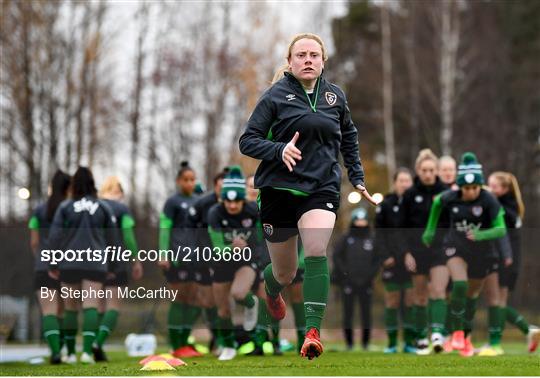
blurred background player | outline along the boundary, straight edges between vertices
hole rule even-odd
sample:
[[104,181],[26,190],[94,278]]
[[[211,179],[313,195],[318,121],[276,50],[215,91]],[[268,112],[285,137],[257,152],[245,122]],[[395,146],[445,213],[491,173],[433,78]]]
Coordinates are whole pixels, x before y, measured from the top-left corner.
[[354,307],[358,300],[362,331],[362,338],[361,345],[364,350],[368,350],[371,333],[371,310],[373,286],[373,280],[378,270],[378,263],[368,219],[368,211],[363,208],[356,208],[351,215],[351,222],[349,230],[341,239],[336,246],[333,254],[334,270],[333,274],[342,291],[343,309],[343,328],[347,349],[352,350],[354,346],[354,329],[353,325]]
[[[211,207],[220,201],[222,184],[227,169],[214,176],[213,183],[213,190],[199,198],[195,202],[189,210],[188,222],[189,228],[196,232],[196,245],[201,251],[205,248],[211,248],[212,245],[208,231],[208,214]],[[218,355],[222,352],[218,350],[221,344],[218,339],[217,330],[217,309],[212,289],[211,266],[211,262],[203,259],[196,262],[195,281],[197,285],[197,301],[204,311],[208,327],[211,333],[211,339],[209,345],[209,349]]]
[[[473,153],[465,153],[458,168],[457,184],[461,189],[448,191],[436,197],[431,208],[428,224],[422,238],[423,242],[429,246],[433,242],[440,214],[444,211],[448,211],[451,226],[444,238],[444,252],[453,282],[450,306],[452,319],[452,347],[466,357],[472,356],[474,352],[469,336],[476,307],[476,302],[486,276],[490,273],[496,252],[492,240],[505,236],[504,210],[494,196],[482,187],[484,181],[482,168]],[[488,319],[489,325],[489,347],[478,354],[482,356],[493,356],[502,354],[500,343],[501,334],[500,319],[500,309],[497,295],[489,303]]]
[[244,329],[249,332],[255,328],[257,321],[258,299],[251,291],[257,275],[256,256],[262,242],[261,228],[258,211],[255,205],[245,200],[246,192],[245,180],[239,166],[232,166],[223,181],[221,194],[222,202],[214,205],[209,211],[208,218],[208,231],[213,245],[212,284],[213,293],[218,309],[218,331],[221,336],[223,344],[223,350],[218,359],[222,361],[233,359],[237,355],[230,304],[230,298],[244,307]]
[[[116,219],[116,224],[120,231],[122,250],[131,250],[132,267],[131,272],[133,280],[138,280],[142,278],[143,272],[142,264],[136,258],[139,251],[134,231],[135,221],[128,207],[122,202],[124,198],[124,192],[118,177],[114,176],[109,176],[104,181],[98,193],[99,197],[111,208]],[[116,325],[120,308],[120,300],[118,297],[118,287],[126,287],[128,284],[129,262],[114,262],[108,264],[108,268],[107,278],[104,284],[105,289],[111,289],[112,297],[108,297],[100,300],[98,310],[99,324],[99,330],[93,348],[94,357],[96,361],[107,361],[107,358],[103,350],[103,346],[107,338],[113,331]]]
[[[49,233],[49,242],[51,249],[70,250],[96,250],[105,251],[108,246],[115,247],[120,245],[117,229],[116,219],[112,210],[104,201],[98,199],[94,179],[91,171],[85,167],[79,167],[72,178],[71,193],[71,199],[64,201],[56,211]],[[97,335],[98,327],[98,311],[99,299],[94,297],[87,298],[83,301],[74,295],[64,299],[65,309],[63,326],[68,350],[67,363],[76,363],[75,348],[75,338],[78,326],[77,316],[80,307],[83,313],[83,351],[79,361],[85,364],[95,364],[92,347]],[[104,263],[105,259],[104,253],[100,259],[63,260],[58,263],[59,277],[62,286],[71,290],[101,290],[106,279],[108,266]]]
[[457,164],[454,158],[446,155],[439,158],[438,167],[438,174],[440,179],[448,188],[457,189],[456,181],[457,171]]
[[393,178],[394,192],[387,194],[376,210],[375,225],[376,229],[375,240],[375,248],[383,267],[382,276],[385,292],[385,313],[384,318],[388,339],[388,343],[384,353],[398,353],[398,339],[400,304],[403,296],[402,320],[404,344],[403,353],[415,353],[414,317],[413,296],[411,275],[405,267],[403,259],[403,236],[400,229],[403,222],[402,217],[402,197],[405,191],[412,186],[412,175],[407,168],[398,168]]
[[196,173],[189,165],[187,161],[183,161],[176,177],[176,184],[177,192],[168,198],[160,215],[159,244],[159,250],[172,250],[175,255],[179,250],[178,261],[159,261],[158,265],[163,269],[168,283],[171,289],[178,290],[178,294],[176,300],[172,302],[169,310],[168,319],[169,340],[175,357],[198,357],[203,356],[188,341],[193,325],[200,314],[200,309],[197,305],[197,289],[195,282],[193,264],[182,261],[186,253],[185,247],[191,247],[193,243],[193,234],[189,229],[188,218],[189,210],[198,198],[194,193],[196,182]]
[[512,254],[512,264],[505,264],[504,256],[499,256],[499,261],[498,280],[500,289],[499,296],[501,308],[502,328],[504,332],[505,323],[508,322],[516,326],[528,338],[528,349],[531,353],[536,350],[540,341],[540,331],[537,327],[529,325],[525,318],[512,307],[508,305],[508,299],[509,295],[514,289],[519,274],[521,262],[521,232],[522,222],[525,212],[525,207],[522,198],[518,182],[514,175],[508,172],[497,171],[491,174],[488,179],[488,184],[491,191],[497,198],[503,207],[505,212],[504,217],[506,227],[508,231],[507,235]]
[[430,353],[428,337],[428,298],[431,299],[430,304],[431,323],[437,327],[432,327],[431,340],[435,351],[439,352],[443,350],[444,339],[443,335],[446,312],[446,288],[448,284],[449,274],[445,264],[446,260],[432,249],[423,245],[421,237],[428,220],[429,213],[434,197],[448,188],[438,177],[438,159],[430,149],[422,149],[419,154],[415,163],[416,176],[412,187],[403,194],[402,206],[403,216],[403,231],[405,244],[405,266],[412,274],[416,321],[417,353],[421,355],[425,355]]
[[[53,278],[49,273],[49,266],[46,262],[42,261],[40,254],[42,249],[47,249],[47,239],[49,234],[49,230],[56,210],[63,201],[67,198],[71,180],[70,176],[58,169],[52,178],[50,186],[50,195],[46,202],[37,206],[33,212],[29,222],[31,249],[34,255],[34,289],[36,293],[42,316],[42,322],[43,336],[47,342],[51,353],[50,358],[50,364],[61,364],[61,347],[63,343],[63,336],[61,330],[61,326],[64,308],[63,301],[58,294],[60,287],[60,282],[57,277]],[[52,298],[43,299],[39,292],[43,286],[50,290],[54,290],[55,294]]]

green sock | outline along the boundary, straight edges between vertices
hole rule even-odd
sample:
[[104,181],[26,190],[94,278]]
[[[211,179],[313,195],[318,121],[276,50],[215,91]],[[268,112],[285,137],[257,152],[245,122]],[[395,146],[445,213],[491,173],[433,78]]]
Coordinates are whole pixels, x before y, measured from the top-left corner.
[[398,309],[394,308],[385,308],[384,313],[384,321],[387,334],[388,338],[388,347],[393,347],[397,346],[398,326]]
[[219,333],[221,334],[221,338],[224,347],[228,347],[233,348],[235,347],[235,342],[234,335],[233,326],[231,318],[225,318],[219,317]]
[[209,328],[211,332],[214,337],[217,337],[217,307],[213,307],[209,308],[205,308],[204,311],[205,316],[208,328]]
[[500,345],[502,335],[501,328],[501,322],[500,318],[501,312],[499,306],[490,306],[488,310],[488,321],[489,329],[488,327],[489,339],[489,345]]
[[505,312],[506,321],[516,326],[523,334],[527,335],[529,331],[529,325],[522,315],[519,314],[513,307],[507,306]]
[[272,333],[272,341],[279,341],[280,324],[280,320],[278,320],[271,318],[270,321],[270,326]]
[[96,344],[100,347],[104,346],[105,341],[115,328],[117,322],[118,314],[119,314],[117,310],[107,310],[103,315],[101,325],[100,323],[98,334],[96,340]]
[[245,297],[241,300],[235,302],[247,308],[253,308],[255,304],[255,301],[254,296],[252,292],[248,292]]
[[59,332],[60,330],[59,339],[59,343],[60,349],[61,351],[65,343],[65,339],[63,338],[65,337],[63,327],[63,318],[57,317],[59,325]]
[[96,308],[87,308],[83,310],[83,352],[90,354],[92,354],[92,346],[95,340],[97,334],[98,324],[98,314]]
[[321,323],[323,318],[328,298],[329,283],[329,275],[327,257],[322,256],[316,257],[305,257],[305,272],[303,286],[304,303],[306,323],[306,330],[316,328],[320,332]]
[[409,307],[405,307],[405,311],[403,325],[404,330],[403,334],[404,338],[405,345],[414,345],[415,339],[416,339],[414,323],[416,314],[415,313],[415,309],[414,305]]
[[443,299],[429,299],[430,305],[429,307],[431,315],[430,317],[431,321],[431,333],[443,333],[445,328],[447,305],[446,301]]
[[66,344],[67,350],[70,355],[76,353],[76,337],[78,326],[78,312],[76,311],[65,310],[64,313],[63,329],[64,331],[64,339]]
[[504,334],[506,323],[506,307],[500,307],[500,322],[501,334]]
[[450,304],[451,310],[451,315],[453,320],[452,327],[455,331],[459,331],[463,330],[463,323],[465,311],[466,298],[466,294],[468,286],[467,281],[454,281],[451,296],[451,300]]
[[180,334],[183,328],[184,307],[183,303],[177,302],[172,302],[169,309],[168,318],[168,329],[169,339],[172,349],[175,350],[180,347]]
[[267,311],[266,306],[263,300],[259,300],[258,305],[258,311],[257,324],[252,338],[257,348],[258,347],[262,347],[263,343],[268,340],[268,333],[267,331],[270,317]]
[[265,287],[266,293],[272,297],[277,297],[280,292],[282,291],[283,287],[274,277],[271,264],[268,264],[264,270],[264,277]]
[[105,312],[98,312],[98,324],[101,324],[102,323]]
[[46,339],[51,351],[51,355],[56,355],[60,353],[60,328],[59,324],[58,319],[55,315],[46,315],[42,317],[42,325],[44,338]]
[[297,351],[299,352],[303,343],[305,337],[306,329],[305,316],[304,305],[301,301],[297,303],[292,303],[295,324],[297,335]]
[[179,334],[179,346],[182,347],[188,345],[188,339],[191,333],[192,327],[200,313],[200,308],[198,307],[187,304],[184,303],[182,307],[182,313],[183,311],[181,328]]
[[427,306],[421,306],[415,305],[415,312],[416,316],[415,321],[415,327],[416,335],[418,339],[422,339],[427,338],[428,328],[428,317]]
[[453,331],[451,323],[452,323],[452,318],[450,314],[450,308],[449,303],[447,300],[446,308],[445,323],[445,327],[443,335],[446,336],[450,335]]
[[477,306],[478,298],[471,298],[467,297],[466,299],[465,308],[465,312],[463,322],[463,328],[465,335],[466,336],[467,336],[472,332],[473,326],[474,318],[476,311]]

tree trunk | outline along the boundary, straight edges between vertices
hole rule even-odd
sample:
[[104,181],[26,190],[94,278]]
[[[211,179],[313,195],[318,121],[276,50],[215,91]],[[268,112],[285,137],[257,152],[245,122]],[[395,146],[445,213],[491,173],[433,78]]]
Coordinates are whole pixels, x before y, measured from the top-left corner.
[[391,186],[392,182],[392,177],[396,169],[396,163],[393,118],[392,66],[391,45],[391,32],[389,12],[386,2],[380,7],[381,11],[382,63],[383,67],[383,114],[384,124],[385,146],[387,169],[388,185]]
[[454,0],[442,0],[441,5],[442,14],[441,47],[440,82],[441,88],[441,122],[442,120],[440,141],[441,145],[441,151],[443,155],[452,155],[453,124],[454,118],[455,91],[457,69],[456,65],[459,42],[459,15],[453,11],[457,8]]

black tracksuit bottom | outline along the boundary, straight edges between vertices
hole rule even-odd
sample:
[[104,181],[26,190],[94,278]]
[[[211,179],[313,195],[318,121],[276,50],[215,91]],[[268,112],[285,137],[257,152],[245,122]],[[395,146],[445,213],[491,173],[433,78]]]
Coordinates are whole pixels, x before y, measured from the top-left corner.
[[344,285],[342,288],[343,310],[343,326],[344,334],[347,345],[348,348],[352,348],[354,344],[353,336],[354,330],[353,323],[355,302],[359,302],[360,315],[362,330],[362,348],[367,349],[370,340],[372,323],[371,311],[372,301],[372,284],[361,286],[354,286]]

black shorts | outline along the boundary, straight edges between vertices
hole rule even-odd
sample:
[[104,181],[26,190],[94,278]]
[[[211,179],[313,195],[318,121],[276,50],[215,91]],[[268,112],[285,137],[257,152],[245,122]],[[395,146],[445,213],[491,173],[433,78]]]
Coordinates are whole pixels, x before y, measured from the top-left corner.
[[466,251],[462,248],[458,248],[450,246],[448,247],[444,247],[444,255],[449,259],[455,257],[461,257],[467,264],[467,275],[469,279],[483,279],[492,273],[498,271],[498,259],[490,253],[484,253],[481,251]]
[[499,276],[499,283],[500,287],[507,288],[511,291],[513,291],[515,287],[517,281],[518,275],[518,271],[513,264],[506,268],[503,263],[500,261],[498,270]]
[[414,275],[429,275],[431,268],[438,266],[445,266],[447,259],[441,252],[441,248],[431,248],[423,247],[421,248],[417,248],[411,251],[411,253],[415,260],[416,264],[416,272],[411,273]]
[[205,286],[211,286],[212,284],[212,278],[210,270],[210,266],[207,262],[207,264],[204,264],[200,263],[202,264],[198,264],[195,267],[193,275],[194,281],[198,284]]
[[297,224],[302,215],[307,212],[314,209],[320,209],[337,213],[340,201],[339,194],[331,192],[326,192],[314,193],[307,196],[303,196],[295,195],[286,190],[275,189],[270,187],[263,187],[260,193],[260,211],[264,237],[270,242],[283,242],[298,234],[298,228]]
[[59,290],[61,286],[60,281],[53,278],[49,276],[48,271],[36,271],[34,275],[34,281],[33,286],[35,290],[40,290],[42,286],[51,289],[55,289]]
[[184,263],[180,266],[176,266],[171,263],[169,269],[165,270],[164,274],[168,283],[177,283],[190,282],[195,280],[195,270],[191,264],[186,264]]
[[115,277],[111,278],[107,278],[104,284],[104,286],[111,286],[116,287],[127,286],[129,281],[128,276],[128,272],[126,271],[120,271],[122,272],[117,272],[115,273]]
[[411,273],[407,270],[402,261],[401,263],[397,263],[393,266],[389,268],[384,268],[381,274],[382,280],[386,285],[391,283],[401,285],[407,283],[411,281]]
[[228,262],[215,262],[212,266],[210,270],[212,281],[214,283],[221,283],[232,282],[237,271],[241,268],[245,266],[249,266],[254,270],[256,274],[255,281],[257,281],[258,268],[256,263],[247,261],[240,261],[238,262],[230,261]]
[[92,281],[102,283],[106,281],[107,272],[103,271],[96,271],[77,269],[71,270],[60,270],[59,280],[63,283],[72,284],[77,284],[84,280]]

